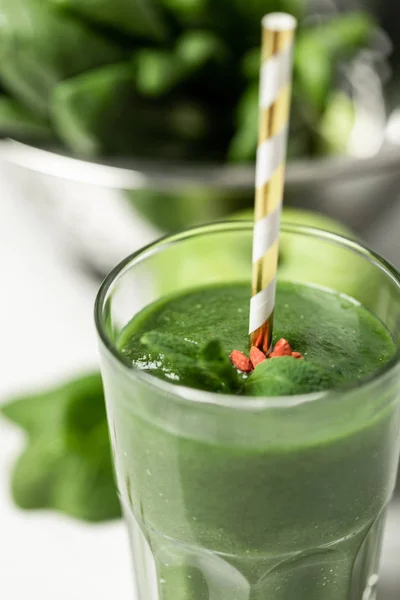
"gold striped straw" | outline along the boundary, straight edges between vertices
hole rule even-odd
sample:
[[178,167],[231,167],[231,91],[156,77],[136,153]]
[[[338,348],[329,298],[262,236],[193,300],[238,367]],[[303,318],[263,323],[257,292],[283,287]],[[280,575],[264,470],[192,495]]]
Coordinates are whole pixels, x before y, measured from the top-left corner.
[[268,352],[271,346],[278,257],[280,218],[283,194],[289,114],[291,97],[292,65],[293,45],[297,23],[295,18],[285,13],[272,13],[265,16],[262,21],[262,60],[260,76],[260,108],[259,135],[256,164],[255,218],[253,244],[252,296],[250,306],[250,318],[249,331],[252,344]]

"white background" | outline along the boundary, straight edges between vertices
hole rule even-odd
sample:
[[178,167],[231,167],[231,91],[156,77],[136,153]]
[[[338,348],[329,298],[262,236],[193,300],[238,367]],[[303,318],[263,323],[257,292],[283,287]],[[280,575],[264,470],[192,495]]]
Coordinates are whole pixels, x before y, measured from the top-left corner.
[[[92,314],[96,285],[75,271],[65,258],[59,255],[57,241],[36,215],[33,208],[16,200],[5,175],[0,172],[0,402],[16,394],[55,383],[76,373],[97,366],[97,350]],[[127,539],[122,523],[88,526],[48,512],[24,513],[12,505],[8,490],[9,469],[24,440],[18,431],[0,420],[0,600],[7,600],[129,600],[133,598]],[[388,600],[400,599],[400,511],[393,507],[386,539],[383,577],[398,589]]]

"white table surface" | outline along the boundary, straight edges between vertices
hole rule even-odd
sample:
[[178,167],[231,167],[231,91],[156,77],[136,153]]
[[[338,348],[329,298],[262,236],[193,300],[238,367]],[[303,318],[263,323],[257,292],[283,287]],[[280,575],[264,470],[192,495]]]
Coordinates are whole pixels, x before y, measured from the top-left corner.
[[[5,173],[0,164],[0,256],[1,278],[0,307],[1,360],[0,379],[0,403],[15,394],[57,383],[63,378],[97,365],[97,349],[92,314],[96,287],[73,269],[59,253],[56,240],[32,210],[16,201]],[[24,441],[19,431],[0,420],[0,600],[21,600],[129,600],[133,599],[127,538],[122,523],[88,526],[50,512],[23,512],[14,507],[9,496],[8,485],[10,467]],[[400,510],[392,508],[385,544],[383,577],[397,583],[399,593],[389,600],[400,599]],[[398,536],[394,526],[398,520]]]
[[[70,265],[58,255],[56,241],[46,230],[34,213],[16,202],[4,176],[0,169],[0,261],[1,275],[0,308],[1,355],[0,384],[0,403],[12,395],[53,384],[81,370],[97,367],[97,350],[92,313],[96,287],[74,271]],[[0,600],[129,600],[133,597],[127,540],[122,523],[91,526],[83,524],[47,511],[23,512],[13,506],[8,492],[9,469],[24,441],[19,431],[0,420]]]

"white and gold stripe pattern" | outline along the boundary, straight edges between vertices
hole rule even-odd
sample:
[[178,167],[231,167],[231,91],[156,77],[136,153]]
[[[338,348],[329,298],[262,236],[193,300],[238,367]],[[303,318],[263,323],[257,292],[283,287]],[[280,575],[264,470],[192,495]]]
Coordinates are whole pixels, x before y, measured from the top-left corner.
[[262,46],[262,61],[260,77],[260,117],[256,169],[255,222],[253,244],[253,269],[249,332],[251,336],[251,343],[267,352],[271,344],[277,268],[280,219],[283,192],[291,90],[293,44],[296,25],[296,18],[284,13],[273,13],[265,16],[262,22],[263,31]]

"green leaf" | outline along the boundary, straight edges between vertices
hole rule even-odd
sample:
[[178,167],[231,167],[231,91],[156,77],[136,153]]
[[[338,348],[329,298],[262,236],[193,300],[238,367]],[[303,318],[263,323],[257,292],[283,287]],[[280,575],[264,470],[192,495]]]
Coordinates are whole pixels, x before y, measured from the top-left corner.
[[353,54],[367,44],[376,25],[374,19],[366,11],[355,11],[335,16],[324,23],[321,23],[317,26],[310,28],[309,33],[313,38],[319,42],[326,52],[334,59],[338,56],[348,56]]
[[199,22],[203,20],[208,11],[208,0],[161,0],[162,4],[180,21],[188,25],[198,24]]
[[[230,32],[236,31],[239,35],[239,39],[232,39],[232,44],[239,43],[242,45],[249,41],[258,43],[260,36],[260,23],[263,16],[268,13],[273,12],[289,12],[298,18],[302,17],[305,11],[305,0],[213,0],[208,8],[210,14],[216,20],[215,27],[220,27],[222,31],[224,29]],[[240,32],[242,33],[240,40]]]
[[183,85],[188,79],[192,80],[200,69],[206,67],[209,62],[221,63],[228,55],[227,49],[221,39],[211,32],[204,30],[190,30],[183,33],[178,40],[174,49],[144,48],[137,51],[133,60],[136,70],[136,83],[138,91],[144,95],[157,97],[165,94],[178,85]]
[[296,47],[294,66],[297,90],[301,95],[304,106],[309,105],[314,112],[309,117],[315,122],[319,114],[323,111],[332,85],[333,77],[333,63],[324,45],[310,35],[304,34],[302,38],[300,35]]
[[101,521],[120,517],[120,508],[115,488],[101,377],[96,373],[75,380],[47,392],[13,401],[2,409],[3,415],[24,429],[28,435],[28,445],[17,461],[12,476],[12,494],[17,505],[26,509],[54,509],[73,517],[90,521]]
[[305,11],[305,4],[304,0],[246,0],[246,3],[241,0],[232,0],[239,13],[243,18],[250,19],[254,22],[260,23],[261,19],[266,13],[279,11],[282,12],[288,12],[298,18],[302,17]]
[[290,357],[281,357],[269,359],[259,364],[244,383],[244,393],[251,396],[280,396],[311,393],[329,388],[332,383],[330,375],[306,360],[301,360]]
[[124,33],[146,37],[156,40],[163,40],[167,35],[167,28],[157,2],[153,0],[47,0],[52,4],[58,7],[68,9],[74,13],[92,21],[118,30]]
[[5,88],[28,109],[37,114],[47,115],[49,95],[57,82],[99,65],[114,62],[121,59],[126,54],[124,50],[93,31],[82,23],[67,15],[61,14],[42,0],[0,0],[0,77]]
[[[60,142],[71,151],[84,156],[121,155],[155,159],[217,161],[225,157],[233,161],[253,161],[255,156],[258,124],[258,97],[260,18],[264,13],[279,10],[302,16],[306,7],[303,0],[160,0],[0,0],[0,78],[3,88],[18,104],[0,106],[0,131],[20,137],[47,137],[47,121],[51,125]],[[372,19],[362,12],[339,15],[316,26],[300,23],[295,62],[294,99],[292,114],[289,156],[304,156],[321,150],[319,124],[334,90],[336,70],[341,60],[350,58],[367,43],[374,26]],[[132,59],[132,63],[123,67],[121,63]]]
[[234,161],[247,161],[253,158],[256,154],[259,113],[259,86],[258,81],[250,84],[239,102],[236,113],[236,132],[231,141],[228,153],[229,160]]
[[210,60],[220,62],[224,60],[228,55],[228,50],[221,38],[212,32],[205,30],[188,30],[182,34],[176,45],[176,54],[188,70],[195,70],[204,65]]
[[[56,429],[64,427],[68,408],[71,403],[81,399],[87,401],[94,397],[100,402],[104,402],[103,398],[102,383],[100,374],[96,373],[69,382],[44,393],[29,395],[12,401],[2,407],[0,412],[8,419],[26,430],[29,435],[33,437],[45,433],[51,433]],[[101,406],[100,415],[105,411]]]
[[59,474],[56,485],[53,491],[52,503],[49,507],[60,511],[78,519],[90,522],[102,522],[121,518],[121,509],[116,490],[111,460],[109,456],[107,461],[101,461],[95,466],[84,461],[79,457],[72,455],[66,455],[58,466]]
[[354,104],[350,97],[343,92],[339,91],[330,95],[326,109],[321,119],[318,129],[320,136],[320,143],[321,151],[325,154],[345,154],[348,147],[350,135],[355,122],[355,109]]
[[50,507],[52,503],[52,493],[55,482],[55,473],[57,473],[57,465],[64,454],[64,450],[62,442],[62,438],[47,436],[49,437],[40,437],[30,442],[28,447],[19,458],[14,468],[12,475],[12,491],[14,500],[19,507],[25,509],[37,509]]
[[200,350],[199,357],[200,361],[204,364],[230,364],[222,345],[219,340],[211,340]]
[[261,57],[261,52],[260,47],[257,47],[247,51],[244,55],[242,59],[241,65],[241,69],[246,78],[253,80],[255,79],[258,80],[260,75]]
[[0,136],[6,137],[12,137],[25,140],[39,140],[51,138],[53,134],[50,127],[46,121],[32,114],[16,101],[14,99],[0,95]]
[[176,152],[178,158],[186,158],[190,151],[207,133],[207,118],[200,106],[171,97],[167,99],[145,98],[138,94],[134,62],[105,66],[62,82],[55,87],[52,97],[52,113],[54,126],[58,135],[70,149],[81,155],[94,156],[101,154],[137,154],[154,158],[169,155],[173,159]]
[[53,122],[58,135],[69,148],[80,155],[95,156],[104,153],[128,149],[132,142],[132,123],[135,113],[136,91],[132,66],[128,63],[104,66],[60,83],[54,88],[51,101]]
[[[199,348],[195,343],[161,331],[155,330],[143,334],[139,342],[149,347],[149,357],[156,365],[161,358],[163,366],[163,374],[167,370],[179,377],[179,382],[183,385],[200,389],[205,389],[217,392],[235,393],[240,389],[241,381],[227,354],[219,340],[213,340],[207,343],[203,348]],[[158,375],[157,367],[153,374]]]
[[171,51],[147,48],[137,52],[134,59],[134,63],[136,68],[136,83],[138,91],[142,94],[148,96],[160,96],[171,90],[186,74],[182,61]]
[[[341,59],[351,57],[366,44],[373,30],[374,22],[365,12],[354,12],[336,16],[324,23],[305,29],[299,33],[296,45],[294,71],[296,86],[302,95],[303,102],[310,105],[318,116],[325,108],[333,83],[333,77],[337,63]],[[312,115],[314,123],[317,115]]]
[[221,392],[236,393],[240,390],[242,384],[242,380],[233,366],[220,341],[218,340],[212,340],[200,351],[198,363],[203,367],[206,373],[213,376],[215,380],[215,385]]
[[111,460],[100,462],[95,466],[72,453],[67,452],[61,437],[55,436],[40,437],[32,441],[16,463],[12,476],[12,490],[14,501],[19,507],[27,510],[38,509],[48,509],[57,510],[75,518],[93,522],[113,519],[120,517],[120,508],[115,489]]

